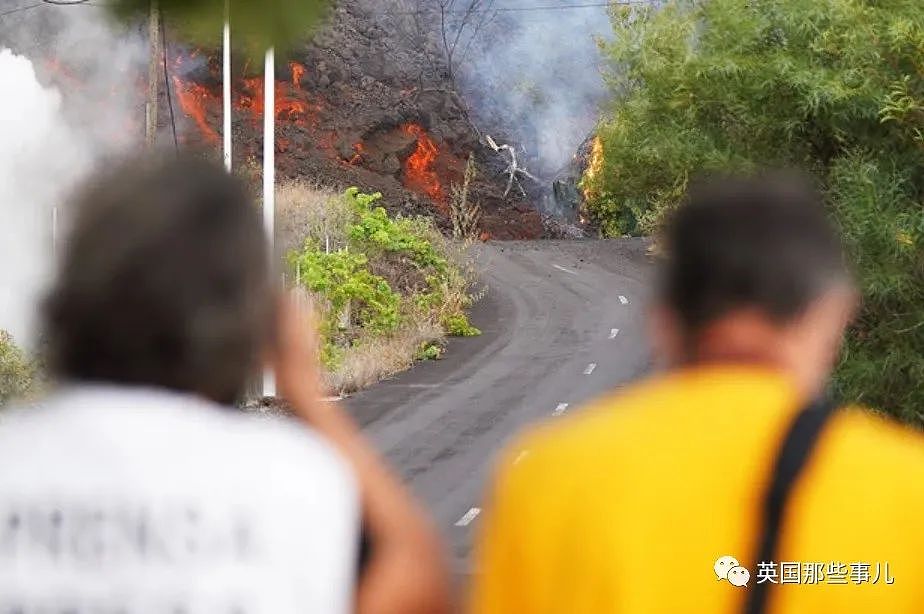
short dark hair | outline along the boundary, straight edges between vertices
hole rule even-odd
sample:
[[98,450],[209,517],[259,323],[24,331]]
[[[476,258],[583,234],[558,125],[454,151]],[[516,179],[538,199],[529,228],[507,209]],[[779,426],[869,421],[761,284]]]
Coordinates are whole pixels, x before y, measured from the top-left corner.
[[95,176],[72,203],[73,225],[62,255],[57,280],[45,302],[45,333],[50,369],[64,379],[156,386],[198,393],[220,402],[233,402],[243,393],[249,376],[258,369],[261,354],[271,334],[273,299],[266,240],[258,212],[244,185],[217,165],[195,156],[137,161]]
[[756,308],[779,323],[789,321],[804,311],[812,301],[838,282],[850,282],[839,235],[826,214],[822,197],[808,178],[797,174],[775,172],[754,177],[715,177],[702,181],[690,189],[686,200],[669,219],[664,235],[666,258],[661,273],[661,295],[665,303],[676,312],[687,332],[694,332],[731,311],[741,308]]

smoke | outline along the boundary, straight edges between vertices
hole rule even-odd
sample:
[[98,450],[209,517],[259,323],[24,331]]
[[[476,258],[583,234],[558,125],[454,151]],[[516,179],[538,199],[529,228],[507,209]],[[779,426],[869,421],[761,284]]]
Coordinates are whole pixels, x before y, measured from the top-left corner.
[[63,225],[67,217],[66,204],[74,187],[101,161],[139,140],[142,124],[139,83],[145,45],[137,34],[112,28],[98,9],[37,5],[0,19],[0,208],[0,328],[10,331],[19,342],[28,346],[35,342],[37,304],[53,274],[53,210]]
[[[508,0],[493,3],[482,0],[478,5],[504,11],[485,11],[480,18],[470,19],[454,55],[460,82],[477,114],[504,127],[521,140],[518,144],[537,166],[534,170],[546,175],[561,170],[593,129],[599,116],[599,104],[606,94],[606,87],[600,70],[601,58],[597,41],[610,36],[612,30],[605,6],[598,2],[537,2],[533,0]],[[455,3],[456,10],[465,10],[470,1]],[[456,13],[456,29],[465,13]]]

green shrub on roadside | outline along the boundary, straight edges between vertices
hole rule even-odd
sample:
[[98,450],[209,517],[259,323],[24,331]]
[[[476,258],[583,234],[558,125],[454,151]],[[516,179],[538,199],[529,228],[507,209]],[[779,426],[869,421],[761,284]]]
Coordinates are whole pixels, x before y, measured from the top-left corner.
[[[316,210],[310,213],[310,223],[297,226],[307,231],[302,247],[288,254],[289,269],[298,284],[313,294],[321,312],[322,360],[330,372],[342,368],[345,357],[364,346],[380,347],[387,339],[416,341],[423,331],[438,330],[443,335],[473,336],[481,333],[469,323],[465,310],[475,300],[470,291],[473,279],[457,248],[446,241],[428,218],[391,216],[378,203],[382,194],[365,194],[351,187],[342,195],[327,202],[331,215]],[[426,342],[417,342],[406,351],[410,359],[437,359],[442,352],[439,339],[425,336]],[[332,228],[327,220],[339,220],[343,227]]]
[[454,313],[443,319],[442,323],[444,327],[450,335],[467,337],[480,335],[482,331],[470,324],[467,318],[464,314]]
[[411,258],[418,267],[425,268],[430,267],[439,272],[444,271],[448,265],[446,258],[439,254],[427,236],[432,224],[424,218],[390,218],[383,207],[374,205],[381,197],[380,193],[369,195],[360,193],[357,188],[349,188],[344,196],[355,207],[359,220],[349,227],[349,236],[356,245],[369,249],[376,248],[383,251],[403,254]]
[[4,405],[11,400],[25,396],[31,392],[34,388],[36,376],[36,369],[34,364],[14,342],[12,335],[0,329],[0,406]]
[[435,343],[425,343],[420,348],[415,357],[416,360],[435,360],[441,358],[444,349],[439,345]]
[[367,268],[368,260],[364,254],[341,250],[327,254],[317,248],[307,248],[304,252],[293,254],[292,263],[300,269],[301,283],[308,290],[324,297],[328,304],[329,331],[338,326],[337,322],[349,305],[352,318],[360,326],[378,334],[392,332],[398,326],[400,296],[391,290],[386,280],[371,273]]
[[864,305],[850,333],[834,382],[843,399],[883,409],[910,423],[924,424],[924,189],[924,14],[919,1],[863,2],[852,0],[715,0],[703,2],[676,0],[657,6],[612,7],[615,35],[603,50],[611,64],[612,108],[597,130],[602,143],[602,164],[582,181],[589,198],[587,212],[607,235],[648,233],[657,228],[663,216],[681,201],[689,178],[704,172],[748,171],[762,166],[793,166],[810,171],[820,180],[856,265]]

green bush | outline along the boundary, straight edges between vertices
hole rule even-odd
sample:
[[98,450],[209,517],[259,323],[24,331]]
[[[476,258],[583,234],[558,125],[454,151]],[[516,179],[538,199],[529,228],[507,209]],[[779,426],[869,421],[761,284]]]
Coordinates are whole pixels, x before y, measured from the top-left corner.
[[[337,369],[348,349],[394,334],[400,329],[431,321],[430,329],[438,325],[444,334],[469,336],[480,333],[468,321],[465,311],[473,299],[469,292],[471,277],[461,264],[453,260],[451,250],[428,218],[390,217],[384,208],[377,205],[382,194],[365,194],[351,187],[336,201],[331,201],[329,207],[339,215],[326,217],[342,220],[344,230],[323,225],[324,237],[309,234],[300,250],[290,251],[288,258],[290,270],[301,286],[320,299],[322,316],[320,331],[323,339],[322,360],[329,370]],[[440,347],[430,344],[422,348],[412,347],[410,353],[420,359],[438,358]],[[327,252],[330,236],[344,237],[344,242]],[[350,215],[342,216],[344,202]],[[344,314],[349,314],[349,322],[344,322]],[[414,339],[413,334],[402,338]]]
[[35,364],[15,345],[13,338],[8,332],[0,329],[0,406],[4,405],[12,399],[24,396],[33,390],[36,376]]
[[407,255],[420,268],[432,267],[436,272],[444,272],[448,264],[447,259],[439,255],[427,235],[430,228],[430,222],[424,218],[390,218],[383,207],[372,206],[382,197],[380,193],[369,195],[359,193],[357,188],[349,188],[344,197],[355,206],[359,220],[349,227],[349,237],[358,245],[366,248]]
[[709,171],[746,171],[764,166],[795,166],[809,170],[821,180],[854,260],[865,303],[851,332],[834,383],[845,398],[889,411],[909,422],[924,423],[924,229],[924,14],[918,0],[867,2],[850,0],[711,0],[706,2],[677,0],[660,7],[613,7],[615,37],[603,47],[611,65],[612,107],[599,128],[603,155],[602,169],[584,177],[588,213],[608,235],[646,233],[656,228],[665,214],[680,201],[690,176]]
[[455,336],[461,336],[465,337],[472,336],[477,336],[482,333],[479,329],[470,324],[466,316],[460,313],[454,313],[444,318],[442,323],[448,334]]
[[[318,248],[309,246],[302,252],[293,256],[293,263],[300,268],[301,282],[306,289],[323,296],[329,302],[330,308],[328,316],[334,320],[339,319],[349,305],[358,324],[376,333],[392,332],[398,325],[398,311],[400,296],[391,290],[387,282],[382,278],[372,274],[367,267],[368,258],[363,254],[342,250],[327,254]],[[332,327],[337,325],[331,322]]]

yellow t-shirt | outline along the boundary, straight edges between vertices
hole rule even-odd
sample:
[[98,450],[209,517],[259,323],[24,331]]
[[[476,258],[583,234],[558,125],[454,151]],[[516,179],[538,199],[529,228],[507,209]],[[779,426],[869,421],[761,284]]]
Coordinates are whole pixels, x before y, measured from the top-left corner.
[[[897,613],[924,612],[924,437],[858,410],[841,410],[826,426],[785,510],[777,560],[760,571],[753,568],[764,492],[781,439],[799,407],[796,392],[780,374],[754,368],[713,366],[656,377],[519,437],[501,458],[497,478],[490,493],[476,551],[472,612],[476,614],[665,613],[734,613],[742,610],[746,591],[758,581],[772,582],[768,613],[872,612]],[[733,557],[751,574],[746,588],[718,578],[714,566],[725,555]]]

